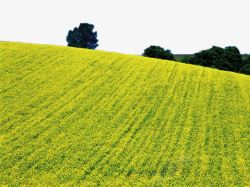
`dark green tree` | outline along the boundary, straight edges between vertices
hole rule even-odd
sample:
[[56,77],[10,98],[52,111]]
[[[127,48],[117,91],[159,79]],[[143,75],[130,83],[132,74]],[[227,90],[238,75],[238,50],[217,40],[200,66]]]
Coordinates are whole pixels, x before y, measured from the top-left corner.
[[250,75],[250,64],[248,64],[244,65],[240,70],[240,73],[242,73]]
[[250,75],[250,56],[247,57],[242,60],[242,67],[240,68],[240,72],[246,74]]
[[170,50],[166,49],[166,50],[163,48],[159,46],[151,46],[145,49],[143,54],[141,55],[148,57],[157,58],[161,59],[174,60],[174,57]]
[[190,62],[193,57],[192,55],[184,55],[178,60],[177,58],[177,61],[180,61],[186,63],[190,63]]
[[238,48],[234,46],[228,46],[230,47],[226,47],[224,51],[224,68],[227,70],[234,71],[238,72],[241,68],[243,64],[242,63],[242,58],[240,52]]
[[242,58],[240,52],[237,47],[233,46],[225,47],[225,49],[221,48],[222,47],[213,46],[212,48],[195,53],[193,57],[189,60],[191,64],[196,64],[200,65],[219,69],[224,70],[239,72],[242,66]]
[[93,31],[94,27],[94,25],[87,23],[81,23],[78,28],[76,27],[72,30],[69,31],[66,39],[68,43],[68,46],[76,47],[81,48],[95,49],[98,45],[97,32],[95,32]]
[[199,52],[194,54],[194,56],[190,59],[190,63],[193,64],[201,65],[203,66],[212,67],[220,69],[224,66],[223,65],[224,59],[223,61],[224,55],[224,49],[216,46],[213,46],[212,48],[205,50]]

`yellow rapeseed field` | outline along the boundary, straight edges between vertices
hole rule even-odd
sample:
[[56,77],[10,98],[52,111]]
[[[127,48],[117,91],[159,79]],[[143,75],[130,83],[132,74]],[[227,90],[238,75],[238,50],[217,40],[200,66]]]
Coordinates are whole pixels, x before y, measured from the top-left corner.
[[250,136],[249,132],[250,120],[250,76],[175,62],[122,54],[66,47],[5,42],[0,42],[0,185],[38,185],[43,186],[54,185],[116,186],[249,186]]

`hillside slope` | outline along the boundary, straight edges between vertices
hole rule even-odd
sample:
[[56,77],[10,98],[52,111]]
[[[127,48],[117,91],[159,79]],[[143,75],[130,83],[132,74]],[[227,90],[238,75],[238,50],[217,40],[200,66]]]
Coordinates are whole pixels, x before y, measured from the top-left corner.
[[63,184],[105,185],[109,186],[120,185],[190,185],[249,186],[249,161],[250,87],[250,76],[179,63],[121,54],[65,47],[5,42],[0,42],[0,138],[1,142],[0,155],[1,166],[0,177],[0,184],[54,185]]

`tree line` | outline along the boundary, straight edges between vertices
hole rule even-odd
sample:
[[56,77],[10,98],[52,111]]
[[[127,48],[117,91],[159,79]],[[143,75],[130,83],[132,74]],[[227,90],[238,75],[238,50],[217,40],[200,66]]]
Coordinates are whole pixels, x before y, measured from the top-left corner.
[[[230,46],[223,48],[217,46],[213,46],[210,48],[196,53],[191,55],[183,55],[177,59],[178,55],[172,54],[171,50],[162,48],[161,46],[156,46],[152,45],[145,49],[142,55],[146,57],[156,58],[170,60],[178,61],[186,63],[204,66],[218,69],[223,70],[231,71],[250,75],[250,55],[244,55],[246,56],[241,55],[239,49],[234,46]],[[97,33],[94,29],[94,25],[87,23],[80,23],[79,27],[75,27],[74,29],[69,31],[66,40],[69,46],[82,48],[95,49],[98,47]]]

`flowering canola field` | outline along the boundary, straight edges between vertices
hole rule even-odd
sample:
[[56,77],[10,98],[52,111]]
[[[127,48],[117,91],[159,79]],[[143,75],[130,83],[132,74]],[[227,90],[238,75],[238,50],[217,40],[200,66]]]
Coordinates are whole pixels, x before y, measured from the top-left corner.
[[123,186],[249,186],[250,138],[249,132],[250,118],[250,76],[175,62],[107,52],[47,45],[40,45],[6,42],[0,42],[0,166],[0,185],[50,185]]

